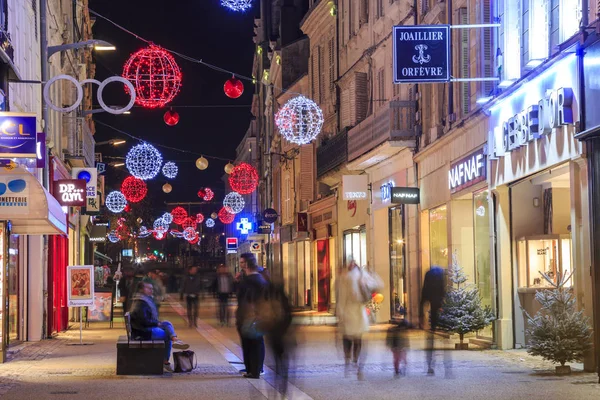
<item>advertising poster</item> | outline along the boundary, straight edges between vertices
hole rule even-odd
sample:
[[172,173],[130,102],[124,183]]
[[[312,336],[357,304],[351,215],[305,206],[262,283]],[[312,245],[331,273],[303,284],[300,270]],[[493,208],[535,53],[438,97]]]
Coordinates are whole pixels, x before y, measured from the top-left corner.
[[112,292],[94,292],[94,300],[93,304],[88,309],[87,321],[91,322],[96,321],[103,322],[107,322],[112,320],[112,307],[113,303],[112,298]]
[[94,303],[94,280],[93,265],[86,265],[84,266],[67,266],[68,298],[68,307],[92,306]]
[[21,215],[29,213],[29,206],[30,202],[29,193],[29,179],[35,179],[31,176],[22,174],[16,175],[7,175],[9,174],[0,176],[0,212],[4,215]]

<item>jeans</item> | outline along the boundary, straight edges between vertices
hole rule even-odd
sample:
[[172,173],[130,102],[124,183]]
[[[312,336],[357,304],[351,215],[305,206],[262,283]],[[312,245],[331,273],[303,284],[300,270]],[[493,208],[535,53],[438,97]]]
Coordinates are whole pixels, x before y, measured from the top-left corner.
[[219,305],[219,319],[221,324],[228,325],[229,323],[229,311],[228,306],[229,294],[227,293],[218,293]]
[[168,321],[161,321],[158,327],[152,327],[151,340],[165,340],[165,362],[168,362],[170,358],[172,347],[172,343],[171,338],[176,336],[173,325]]
[[198,310],[198,304],[199,302],[198,295],[187,295],[186,297],[187,309],[187,314],[190,328],[192,325],[197,326]]

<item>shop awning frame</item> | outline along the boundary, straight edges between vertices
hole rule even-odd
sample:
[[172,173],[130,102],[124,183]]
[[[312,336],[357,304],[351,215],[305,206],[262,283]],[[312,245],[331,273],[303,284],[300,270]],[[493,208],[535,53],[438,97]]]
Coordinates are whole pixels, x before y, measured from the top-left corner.
[[110,262],[108,263],[112,263],[113,262],[112,258],[109,257],[105,255],[104,254],[97,251],[94,251],[94,256],[98,258]]

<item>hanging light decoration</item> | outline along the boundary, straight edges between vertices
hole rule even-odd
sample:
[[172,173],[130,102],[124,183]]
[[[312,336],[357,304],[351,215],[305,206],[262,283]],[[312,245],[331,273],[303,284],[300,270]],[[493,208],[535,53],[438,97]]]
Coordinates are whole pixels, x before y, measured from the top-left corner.
[[204,193],[203,200],[207,201],[211,201],[214,197],[214,192],[208,187],[204,189]]
[[148,230],[145,226],[141,226],[138,233],[138,238],[145,238],[151,235],[153,232]]
[[182,207],[175,207],[171,212],[172,217],[175,224],[181,225],[185,219],[186,218],[188,217],[187,211]]
[[142,49],[132,54],[125,64],[122,76],[133,84],[135,88],[136,96],[135,103],[146,108],[157,108],[165,106],[168,103],[176,96],[180,89],[182,76],[180,69],[172,55],[164,49],[155,45],[150,45],[148,48]]
[[201,224],[204,220],[204,215],[202,213],[198,213],[196,216],[196,222],[197,224]]
[[257,188],[259,179],[257,170],[251,165],[246,163],[242,163],[235,167],[234,167],[229,177],[229,182],[232,189],[240,194],[249,194],[253,192]]
[[137,221],[138,224],[141,224],[143,221],[144,220],[140,217],[138,217],[136,221]]
[[229,163],[225,165],[224,170],[226,174],[230,174],[232,171],[234,167],[234,166],[231,162],[227,162]]
[[208,218],[205,223],[207,227],[213,227],[215,226],[215,222],[214,219],[210,218]]
[[162,187],[163,192],[167,194],[171,192],[172,190],[172,185],[168,184],[170,183],[165,183]]
[[235,99],[239,98],[243,94],[244,88],[242,81],[234,77],[233,77],[225,82],[224,87],[224,91],[227,97]]
[[183,233],[176,230],[172,230],[169,232],[173,237],[180,238],[183,236]]
[[146,195],[148,191],[146,183],[142,180],[132,176],[128,176],[122,183],[121,188],[121,192],[125,197],[128,202],[135,203],[141,201]]
[[123,212],[127,204],[127,201],[124,195],[119,191],[113,191],[106,196],[105,202],[106,206],[111,212],[116,213]]
[[159,232],[164,232],[168,231],[169,227],[169,223],[162,218],[159,218],[155,220],[153,224],[154,231]]
[[218,214],[218,217],[220,221],[224,224],[229,224],[233,222],[235,218],[235,214],[230,213],[225,207],[222,207]]
[[195,235],[197,236],[192,240],[189,241],[190,244],[197,244],[200,240],[200,239],[199,235]]
[[162,155],[155,147],[147,143],[143,143],[133,147],[128,153],[126,157],[126,166],[132,176],[144,180],[152,179],[159,173],[162,162]]
[[163,175],[167,178],[169,179],[173,179],[177,176],[178,170],[178,169],[177,165],[173,162],[166,162],[163,166],[162,171]]
[[233,11],[243,12],[246,11],[251,8],[252,4],[252,0],[221,0],[221,5]]
[[107,236],[108,240],[112,243],[116,243],[120,240],[115,230],[111,230]]
[[169,126],[174,126],[178,124],[180,118],[178,113],[172,110],[167,110],[169,111],[166,111],[163,117],[165,124]]
[[168,224],[171,224],[173,221],[173,217],[171,213],[166,212],[166,214],[165,212],[161,218]]
[[184,229],[183,233],[183,237],[185,240],[190,241],[194,239],[197,235],[197,233],[194,228],[190,228],[192,227]]
[[229,192],[225,197],[223,201],[224,208],[231,214],[236,214],[240,212],[244,209],[245,203],[243,196],[236,192]]
[[200,189],[197,194],[199,198],[203,199],[206,194],[205,190],[204,189]]
[[313,101],[301,95],[291,99],[279,110],[275,116],[275,123],[283,137],[290,142],[301,145],[310,143],[320,132],[324,121],[322,112],[318,105]]
[[166,237],[166,230],[165,232],[161,231],[154,231],[153,234],[154,238],[158,240],[162,240],[163,239]]
[[191,217],[186,217],[188,218],[185,218],[181,224],[181,225],[183,229],[190,228],[194,228],[196,225],[197,224],[195,219]]
[[124,209],[124,212],[129,212],[131,211],[131,207],[129,203],[127,204],[126,205]]
[[212,214],[211,212],[211,217],[213,220],[217,218],[218,216],[219,215],[215,212],[213,212]]
[[208,160],[202,156],[196,160],[196,167],[200,170],[205,170],[208,166]]

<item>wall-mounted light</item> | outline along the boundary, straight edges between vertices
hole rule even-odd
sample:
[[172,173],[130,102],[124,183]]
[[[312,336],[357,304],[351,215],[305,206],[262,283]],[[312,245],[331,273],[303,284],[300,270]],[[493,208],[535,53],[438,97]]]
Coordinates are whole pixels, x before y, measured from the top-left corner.
[[540,202],[538,197],[534,197],[533,200],[533,206],[537,208],[538,206],[539,208]]

